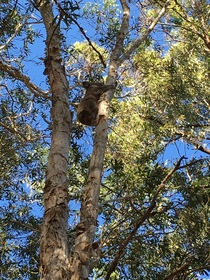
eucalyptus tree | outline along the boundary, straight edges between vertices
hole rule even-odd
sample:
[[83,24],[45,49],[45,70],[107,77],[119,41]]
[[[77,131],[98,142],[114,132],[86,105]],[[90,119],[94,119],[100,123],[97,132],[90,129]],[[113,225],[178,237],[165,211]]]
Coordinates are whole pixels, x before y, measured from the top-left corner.
[[[18,225],[11,233],[22,231],[23,225],[29,230],[35,229],[22,251],[17,255],[29,258],[27,266],[19,261],[19,266],[26,270],[18,270],[18,264],[13,259],[8,272],[2,269],[2,274],[11,279],[37,279],[40,275],[41,279],[86,279],[90,276],[96,279],[183,279],[197,279],[198,271],[204,272],[209,268],[208,257],[208,178],[209,174],[208,159],[202,155],[208,155],[209,128],[208,67],[209,41],[208,24],[209,20],[208,1],[154,1],[106,1],[102,3],[83,1],[36,1],[31,2],[3,1],[0,7],[2,26],[0,53],[1,86],[3,94],[1,109],[2,150],[5,154],[3,161],[4,183],[10,184],[6,170],[9,155],[9,171],[14,174],[27,201],[27,207],[18,212],[13,206],[13,219],[7,218],[7,226],[3,226],[2,235],[7,245],[14,241],[14,235],[9,237],[9,223]],[[96,81],[105,78],[108,85],[118,83],[117,90],[112,89],[103,94],[99,102],[98,125],[93,129],[80,125],[76,119],[76,107],[79,102],[82,80]],[[33,256],[26,252],[30,242],[40,234],[40,274],[37,270],[38,262],[27,275],[27,267],[32,268],[31,262],[38,253],[33,243]],[[35,198],[40,200],[41,194],[45,212],[40,232],[40,221],[30,213]],[[185,142],[190,148],[188,153],[178,151],[168,163],[163,154],[173,145],[177,147]],[[5,246],[2,264],[8,265],[8,252],[14,249]],[[10,203],[17,200],[10,187],[6,200]],[[187,160],[187,156],[191,155],[194,148],[202,153]],[[34,46],[40,46],[39,54],[34,58],[32,51]],[[77,208],[81,202],[81,208],[73,217],[73,207]],[[30,67],[39,74],[39,79],[33,76]],[[33,196],[25,189],[29,186]],[[45,168],[47,177],[43,183]],[[13,144],[10,150],[8,140]],[[49,155],[46,161],[46,154],[49,149]],[[36,85],[34,79],[41,84]]]

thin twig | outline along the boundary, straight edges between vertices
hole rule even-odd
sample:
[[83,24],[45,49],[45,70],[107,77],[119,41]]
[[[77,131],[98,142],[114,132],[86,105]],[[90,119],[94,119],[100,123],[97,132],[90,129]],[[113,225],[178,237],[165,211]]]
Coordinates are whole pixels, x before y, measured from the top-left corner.
[[69,17],[71,21],[74,22],[74,23],[79,29],[82,34],[88,42],[88,43],[92,48],[98,55],[101,62],[104,67],[105,68],[106,68],[106,64],[104,60],[102,55],[101,54],[92,43],[90,39],[86,34],[83,28],[84,27],[81,27],[79,23],[72,17],[74,16],[72,16],[65,11],[58,2],[59,1],[55,0],[55,2],[58,7],[63,15],[65,15],[68,19]]

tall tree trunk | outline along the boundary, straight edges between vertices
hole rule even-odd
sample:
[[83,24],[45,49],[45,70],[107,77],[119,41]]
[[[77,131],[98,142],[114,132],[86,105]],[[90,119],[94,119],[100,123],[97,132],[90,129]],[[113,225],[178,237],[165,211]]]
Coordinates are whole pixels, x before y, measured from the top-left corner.
[[72,264],[72,275],[71,280],[88,279],[89,271],[90,271],[91,259],[94,254],[94,250],[92,246],[95,234],[95,230],[97,222],[98,212],[98,203],[100,186],[103,163],[104,156],[107,139],[107,123],[105,119],[103,119],[96,128],[96,132],[93,151],[90,162],[90,168],[83,198],[80,215],[80,222],[77,226],[77,236],[75,242],[75,252]]
[[46,182],[44,190],[44,218],[41,235],[41,264],[40,271],[42,280],[65,280],[70,279],[69,268],[68,241],[67,235],[68,219],[68,182],[67,178],[68,166],[68,160],[71,125],[71,118],[68,99],[68,83],[65,75],[65,71],[62,65],[61,52],[60,53],[61,38],[59,30],[59,26],[56,22],[52,11],[52,7],[48,1],[36,1],[44,22],[47,34],[46,46],[47,52],[45,62],[46,67],[45,71],[48,76],[52,94],[52,108],[51,112],[52,122],[52,140],[47,169]]

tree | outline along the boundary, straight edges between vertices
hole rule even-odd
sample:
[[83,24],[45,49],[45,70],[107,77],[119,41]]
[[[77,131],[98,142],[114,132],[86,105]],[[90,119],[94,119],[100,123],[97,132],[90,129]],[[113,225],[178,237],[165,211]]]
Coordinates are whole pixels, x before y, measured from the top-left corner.
[[[15,261],[15,255],[28,257],[30,267],[34,256],[27,251],[30,243],[37,260],[36,243],[32,244],[29,231],[41,221],[29,213],[32,209],[31,200],[40,199],[45,168],[46,176],[43,191],[44,215],[41,230],[40,255],[40,279],[87,279],[91,275],[97,279],[184,279],[197,279],[197,271],[204,273],[209,268],[208,249],[208,209],[209,159],[204,156],[210,153],[208,147],[209,136],[208,63],[209,43],[207,1],[194,1],[193,5],[187,1],[184,6],[178,1],[107,1],[102,4],[71,1],[44,1],[26,2],[25,7],[17,2],[1,3],[1,19],[3,28],[0,65],[2,80],[1,128],[3,141],[0,148],[6,155],[2,158],[4,190],[1,195],[10,204],[4,203],[2,219],[7,221],[6,226],[2,223],[2,236],[5,246],[2,262],[2,275],[11,279],[38,279],[37,262],[34,267],[35,274],[30,273],[20,262],[21,271]],[[83,80],[101,80],[107,72],[106,83],[111,85],[118,81],[118,89],[104,93],[99,103],[98,124],[92,131],[78,124],[70,110],[75,111],[75,102],[79,101],[78,90]],[[30,43],[38,42],[41,34],[31,27],[32,23],[43,24],[41,32],[46,31],[44,63],[49,90],[44,90],[34,84],[27,74],[27,58],[30,53]],[[26,249],[18,247],[16,251],[9,240],[14,241],[16,232],[23,229],[23,223],[28,223]],[[191,148],[184,155],[179,151],[168,164],[161,156],[168,148],[186,143]],[[69,227],[69,204],[81,202],[80,219]],[[74,44],[71,33],[75,25],[87,42]],[[81,143],[92,136],[93,131],[93,152],[81,152]],[[14,253],[15,270],[12,265],[9,274],[6,269],[9,251]],[[14,184],[23,203],[18,203],[19,211],[10,205],[19,198],[10,190]],[[84,23],[88,26],[89,20],[97,36],[86,33]],[[20,59],[15,56],[15,52],[20,45],[19,37],[23,45]],[[185,157],[192,154],[193,148],[202,152],[189,160]],[[64,38],[64,29],[70,32],[71,47],[67,47],[69,38]],[[16,174],[17,181],[9,178],[6,169],[7,165],[12,174]],[[45,134],[49,135],[49,129],[52,129],[51,141],[46,140]],[[158,45],[157,31],[164,42]],[[36,189],[31,197],[26,188]],[[39,231],[38,226],[33,237],[38,237]],[[47,161],[45,156],[50,144],[50,149]],[[36,125],[44,121],[43,128]],[[9,138],[12,145],[11,150],[8,144]],[[49,118],[49,107],[51,112],[51,122]],[[9,223],[12,225],[9,236]]]

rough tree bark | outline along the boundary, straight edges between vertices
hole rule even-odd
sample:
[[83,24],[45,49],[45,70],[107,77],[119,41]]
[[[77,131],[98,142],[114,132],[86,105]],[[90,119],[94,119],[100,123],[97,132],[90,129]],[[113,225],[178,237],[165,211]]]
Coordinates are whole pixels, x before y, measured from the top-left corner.
[[37,1],[37,5],[42,16],[47,33],[46,46],[45,72],[48,76],[52,94],[52,108],[51,112],[52,122],[52,142],[47,167],[46,182],[44,190],[44,218],[41,235],[41,262],[40,271],[42,280],[65,280],[70,279],[69,268],[68,243],[67,233],[68,219],[68,183],[67,179],[69,146],[70,141],[71,121],[68,98],[68,84],[62,64],[61,54],[60,50],[61,38],[59,30],[59,25],[57,25],[52,10],[52,6],[49,1]]
[[[80,221],[77,227],[77,236],[75,242],[75,250],[71,266],[71,271],[72,273],[71,280],[83,280],[87,279],[91,269],[91,260],[94,260],[95,254],[93,246],[95,231],[97,223],[99,194],[103,164],[108,134],[108,126],[107,122],[108,118],[109,105],[114,93],[114,89],[103,94],[103,97],[99,105],[99,122],[96,128],[93,151],[91,157],[88,178],[83,197],[80,214]],[[145,40],[165,13],[166,7],[170,1],[167,1],[156,18],[142,37],[133,42],[126,52],[124,52],[124,41],[128,32],[130,13],[128,2],[127,0],[120,0],[123,12],[121,27],[117,37],[115,46],[111,54],[110,59],[108,73],[107,84],[114,84],[117,78],[117,71],[119,67]]]

